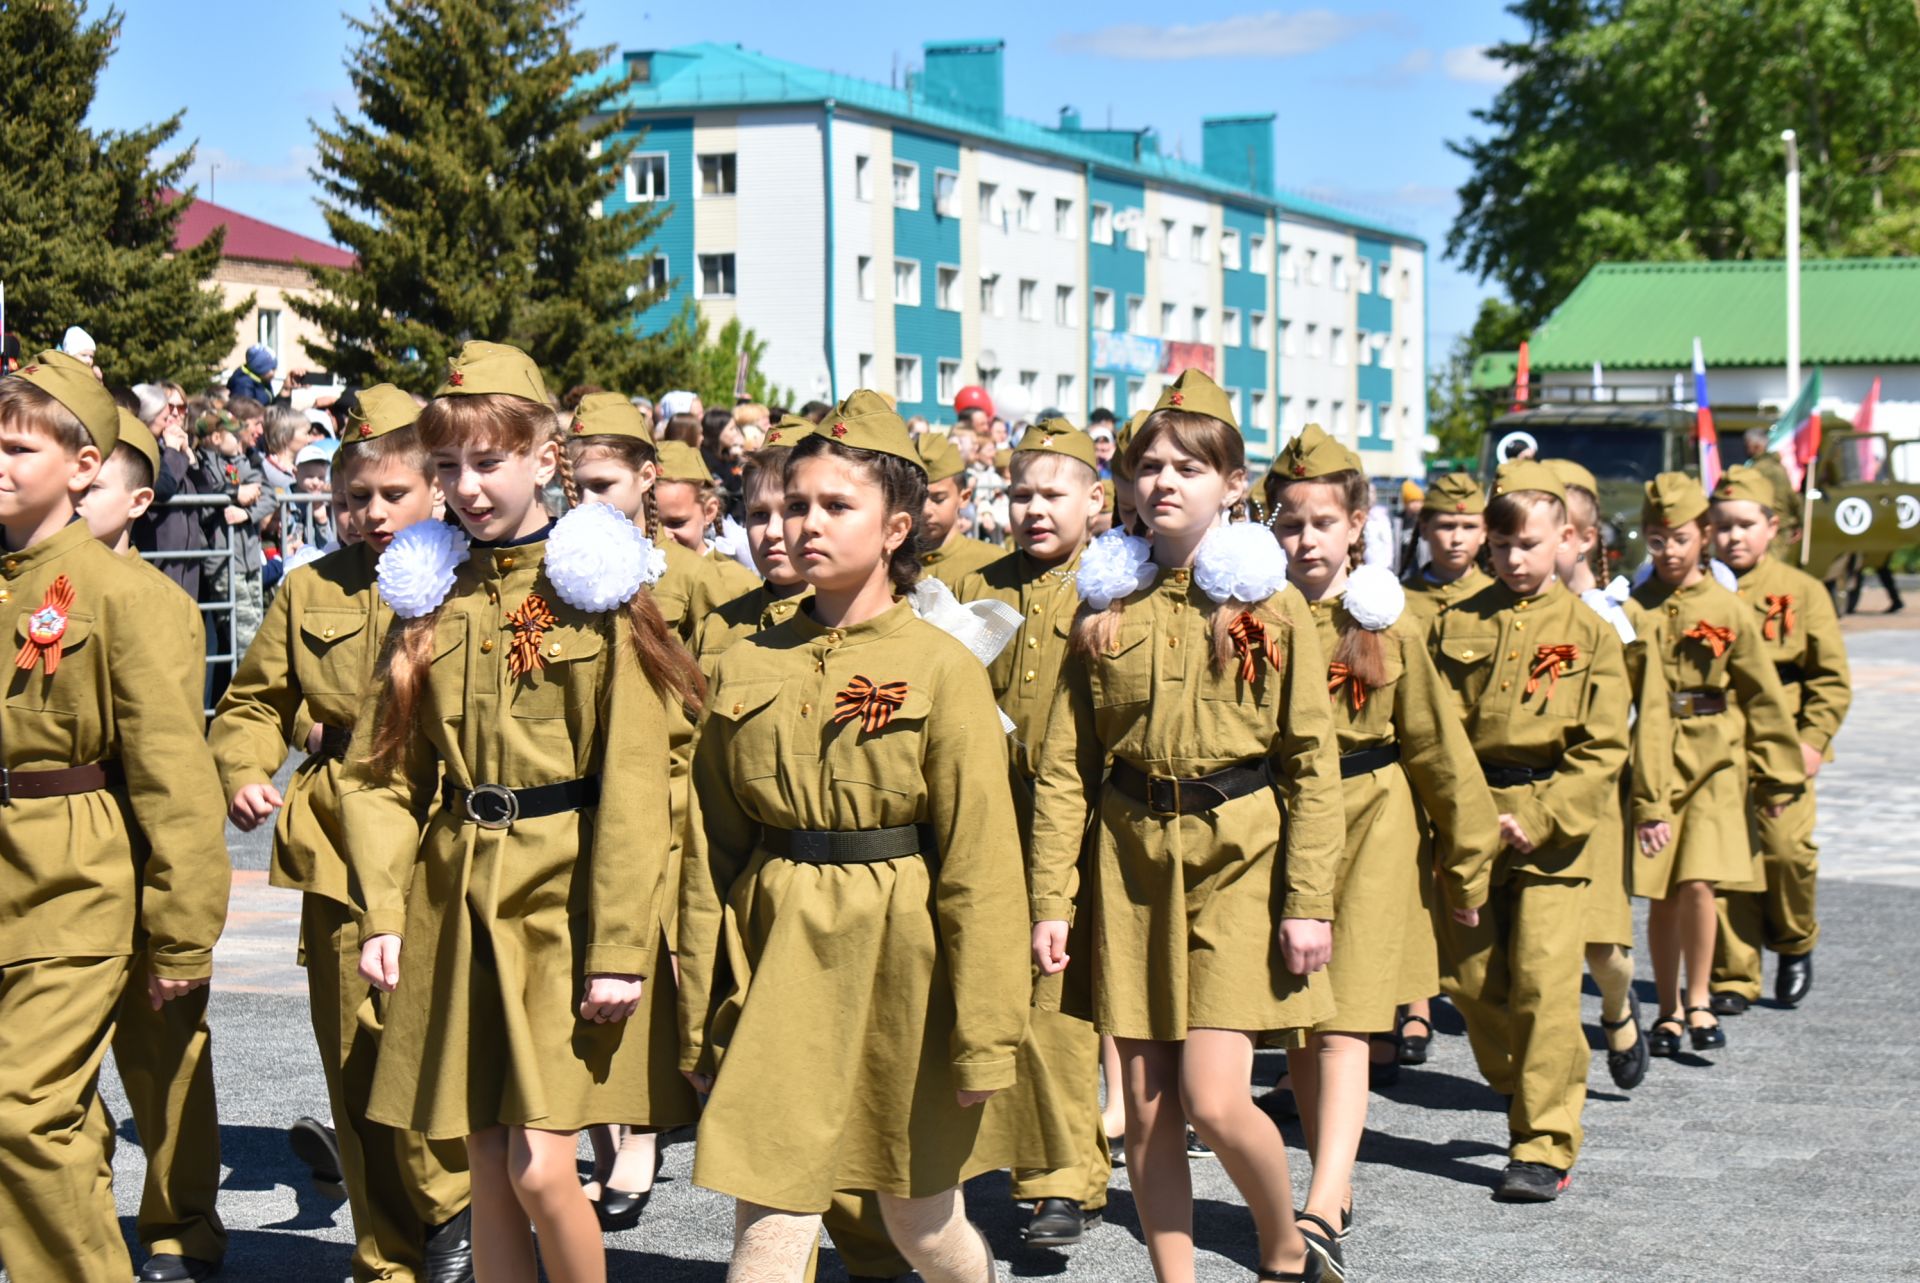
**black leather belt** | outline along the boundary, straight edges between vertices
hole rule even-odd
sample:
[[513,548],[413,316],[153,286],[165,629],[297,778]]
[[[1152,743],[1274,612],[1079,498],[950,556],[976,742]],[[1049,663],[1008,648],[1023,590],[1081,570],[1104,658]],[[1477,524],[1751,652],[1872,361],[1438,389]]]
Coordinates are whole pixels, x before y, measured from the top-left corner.
[[119,787],[124,784],[124,775],[117,761],[43,770],[17,771],[0,767],[0,806],[9,805],[12,801],[77,795]]
[[539,818],[596,806],[600,796],[600,776],[596,776],[522,789],[510,789],[500,785],[482,784],[467,790],[448,780],[443,784],[442,801],[445,808],[460,818],[484,829],[503,830],[520,820]]
[[1378,770],[1398,762],[1401,758],[1400,745],[1394,743],[1374,748],[1357,751],[1340,756],[1340,777],[1346,779]]
[[1775,663],[1776,674],[1783,685],[1803,684],[1807,679],[1807,675],[1804,669],[1796,662]]
[[937,854],[938,842],[931,824],[916,824],[869,830],[847,831],[809,831],[774,829],[763,829],[761,844],[771,855],[797,862],[817,865],[874,863],[917,855],[930,856]]
[[1201,814],[1217,809],[1229,801],[1271,787],[1272,780],[1269,763],[1264,759],[1234,765],[1202,777],[1183,779],[1152,776],[1134,764],[1121,759],[1115,759],[1108,782],[1120,793],[1147,806],[1153,813],[1161,815]]
[[1554,767],[1537,768],[1481,761],[1481,765],[1484,777],[1489,786],[1495,788],[1514,788],[1551,779],[1556,772]]
[[1679,690],[1670,693],[1670,709],[1673,714],[1682,718],[1715,715],[1726,712],[1729,706],[1727,694],[1719,690]]
[[345,760],[352,738],[353,732],[351,727],[338,727],[322,724],[320,745],[317,751],[318,756],[341,760]]

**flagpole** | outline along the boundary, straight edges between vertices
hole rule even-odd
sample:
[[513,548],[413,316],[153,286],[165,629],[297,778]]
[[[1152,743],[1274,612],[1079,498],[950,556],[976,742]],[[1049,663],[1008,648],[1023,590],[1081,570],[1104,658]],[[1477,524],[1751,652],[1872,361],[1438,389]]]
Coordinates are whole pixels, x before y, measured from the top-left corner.
[[1786,217],[1785,238],[1786,266],[1787,354],[1786,387],[1790,392],[1799,390],[1801,383],[1800,284],[1800,174],[1795,130],[1787,129],[1781,135],[1786,151]]

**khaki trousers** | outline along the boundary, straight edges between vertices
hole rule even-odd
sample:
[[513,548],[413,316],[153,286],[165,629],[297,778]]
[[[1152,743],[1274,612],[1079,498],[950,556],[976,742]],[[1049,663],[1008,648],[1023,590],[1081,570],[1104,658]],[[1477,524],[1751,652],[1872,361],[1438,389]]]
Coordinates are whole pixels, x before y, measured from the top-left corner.
[[1017,1054],[1014,1093],[1032,1093],[1036,1099],[1034,1110],[1074,1137],[1078,1160],[1070,1166],[1053,1169],[1015,1168],[1012,1174],[1012,1196],[1020,1202],[1060,1197],[1078,1202],[1087,1211],[1106,1207],[1112,1164],[1099,1101],[1100,1065],[1100,1037],[1092,1024],[1057,1011],[1032,1010],[1028,1034]]
[[1755,810],[1750,816],[1751,841],[1764,874],[1764,887],[1727,888],[1716,895],[1720,921],[1711,984],[1713,991],[1737,993],[1751,1001],[1760,998],[1763,973],[1762,949],[1795,956],[1811,952],[1820,938],[1815,904],[1819,849],[1812,838],[1818,809],[1813,783],[1775,819]]

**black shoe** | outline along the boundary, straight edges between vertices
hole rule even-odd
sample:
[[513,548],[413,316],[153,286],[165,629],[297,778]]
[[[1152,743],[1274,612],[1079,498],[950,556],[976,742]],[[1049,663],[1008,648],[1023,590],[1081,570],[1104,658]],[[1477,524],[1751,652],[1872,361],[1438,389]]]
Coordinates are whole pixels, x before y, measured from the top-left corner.
[[1678,1017],[1663,1017],[1653,1023],[1647,1038],[1649,1054],[1654,1057],[1670,1058],[1678,1054],[1686,1024]]
[[1190,1127],[1186,1130],[1186,1154],[1191,1159],[1211,1159],[1216,1157],[1215,1152],[1204,1141],[1200,1139],[1195,1131]]
[[1512,1161],[1505,1169],[1501,1183],[1494,1196],[1497,1201],[1538,1203],[1553,1201],[1570,1186],[1570,1173],[1546,1164]]
[[1369,1089],[1377,1091],[1397,1085],[1400,1077],[1401,1063],[1397,1059],[1386,1062],[1369,1061]]
[[[598,1199],[591,1200],[603,1232],[621,1232],[634,1227],[650,1201],[652,1189],[640,1192],[619,1190],[603,1183]],[[655,1159],[653,1169],[656,1185],[663,1165],[663,1146],[656,1143]]]
[[1262,1283],[1320,1283],[1332,1277],[1326,1273],[1322,1260],[1310,1247],[1306,1250],[1303,1270],[1296,1272],[1263,1269],[1257,1270],[1256,1279]]
[[423,1263],[420,1275],[421,1283],[473,1283],[474,1278],[470,1206],[443,1223],[427,1229]]
[[308,1167],[315,1186],[324,1196],[343,1201],[346,1197],[339,1146],[334,1130],[310,1117],[302,1117],[288,1129],[288,1141],[293,1154]]
[[1299,1116],[1297,1101],[1291,1089],[1276,1086],[1256,1098],[1255,1104],[1277,1122],[1297,1120]]
[[1607,1056],[1609,1073],[1615,1085],[1623,1090],[1631,1090],[1643,1083],[1650,1064],[1650,1051],[1646,1034],[1640,1029],[1636,1011],[1630,1011],[1629,1016],[1620,1022],[1600,1022],[1605,1032],[1632,1025],[1636,1031],[1634,1045],[1625,1052],[1613,1051],[1609,1045]]
[[1813,954],[1809,952],[1801,955],[1781,955],[1776,978],[1775,998],[1778,1003],[1789,1008],[1797,1007],[1807,996],[1813,980]]
[[1321,1268],[1323,1278],[1339,1283],[1345,1279],[1343,1255],[1339,1234],[1323,1219],[1311,1213],[1299,1210],[1295,1216],[1299,1231],[1305,1241],[1310,1260],[1317,1260]]
[[1036,1203],[1032,1216],[1023,1232],[1023,1241],[1027,1246],[1048,1248],[1071,1246],[1080,1242],[1085,1231],[1101,1223],[1101,1214],[1097,1211],[1086,1211],[1078,1201],[1062,1198],[1042,1198]]
[[865,1276],[848,1274],[848,1283],[909,1283],[914,1278],[912,1274],[896,1276]]
[[189,1280],[197,1281],[212,1278],[219,1272],[220,1264],[175,1254],[157,1254],[148,1258],[136,1276],[140,1283],[178,1283]]
[[1750,1000],[1741,994],[1725,991],[1711,993],[1709,1007],[1713,1015],[1720,1017],[1738,1016],[1744,1014],[1750,1006]]
[[[1725,1033],[1717,1020],[1711,1025],[1693,1025],[1689,1019],[1688,1030],[1692,1048],[1696,1051],[1707,1051],[1723,1049],[1728,1045]],[[1709,1006],[1688,1007],[1687,1012],[1689,1017],[1693,1014],[1712,1014]]]
[[[1399,1063],[1404,1066],[1419,1066],[1427,1063],[1433,1028],[1427,1018],[1412,1013],[1402,1017],[1399,1022],[1400,1044]],[[1407,1032],[1407,1026],[1416,1021],[1422,1026],[1422,1031],[1417,1034]]]

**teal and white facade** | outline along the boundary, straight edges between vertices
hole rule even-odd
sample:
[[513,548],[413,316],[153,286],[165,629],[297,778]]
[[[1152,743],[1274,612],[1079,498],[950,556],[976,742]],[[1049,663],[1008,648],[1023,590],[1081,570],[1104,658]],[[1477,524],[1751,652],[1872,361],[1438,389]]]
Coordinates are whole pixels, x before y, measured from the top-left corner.
[[1149,406],[1180,368],[1201,366],[1234,394],[1252,457],[1264,463],[1303,424],[1315,420],[1364,453],[1375,476],[1417,474],[1425,435],[1425,245],[1413,236],[1277,190],[1272,116],[1208,119],[1200,166],[1161,155],[1152,131],[1087,129],[1070,110],[1049,127],[1005,115],[1000,41],[929,43],[923,67],[900,89],[822,72],[717,43],[624,55],[635,78],[626,101],[643,139],[609,203],[665,201],[667,218],[651,243],[636,248],[672,290],[640,323],[660,326],[690,297],[716,326],[737,315],[767,342],[768,375],[803,398],[830,400],[863,385],[896,394],[903,412],[945,422],[957,388],[980,382],[1009,419],[1057,406],[1078,422],[1096,405],[1122,416]]

